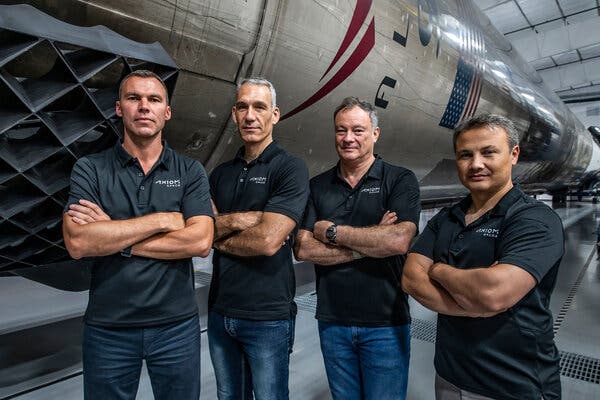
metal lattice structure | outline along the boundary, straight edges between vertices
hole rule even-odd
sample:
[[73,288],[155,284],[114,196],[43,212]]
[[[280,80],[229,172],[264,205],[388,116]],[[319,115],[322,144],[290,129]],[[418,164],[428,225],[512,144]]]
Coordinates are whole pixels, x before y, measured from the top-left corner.
[[70,171],[76,160],[82,156],[100,151],[114,144],[121,133],[120,121],[114,113],[120,79],[132,70],[149,69],[161,76],[172,94],[177,76],[177,66],[159,44],[140,44],[117,34],[102,26],[83,28],[61,22],[29,6],[0,6],[0,271],[10,271],[68,260],[61,233],[62,212],[68,196]]

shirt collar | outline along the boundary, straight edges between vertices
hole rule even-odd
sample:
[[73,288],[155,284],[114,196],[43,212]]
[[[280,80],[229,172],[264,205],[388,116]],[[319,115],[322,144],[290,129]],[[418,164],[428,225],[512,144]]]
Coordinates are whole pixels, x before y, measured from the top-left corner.
[[[508,191],[492,209],[485,214],[496,216],[501,216],[505,215],[509,208],[514,204],[516,200],[524,195],[524,193],[518,184],[514,183],[512,188]],[[464,218],[472,201],[470,193],[458,203],[451,208],[452,215],[464,221]]]
[[[124,148],[121,141],[117,141],[115,145],[115,150],[118,159],[122,167],[125,167],[135,162],[136,158],[129,154]],[[160,156],[156,163],[156,167],[160,166],[167,169],[172,156],[172,151],[164,139],[162,142],[163,148]]]
[[493,215],[501,215],[499,216],[505,215],[510,207],[520,198],[524,195],[524,193],[518,184],[513,184],[513,186],[500,200],[492,210]]
[[[369,168],[366,174],[360,180],[356,187],[360,186],[365,179],[372,178],[377,179],[381,179],[383,174],[383,162],[381,158],[378,154],[375,154],[375,160]],[[341,174],[340,165],[340,161],[338,161],[335,171],[336,171],[335,177],[343,182],[346,182]]]
[[[252,164],[257,162],[266,163],[270,162],[276,155],[283,151],[276,141],[272,141],[262,152],[256,159],[247,164]],[[238,150],[235,157],[246,164],[246,160],[244,159],[245,149],[242,145]]]

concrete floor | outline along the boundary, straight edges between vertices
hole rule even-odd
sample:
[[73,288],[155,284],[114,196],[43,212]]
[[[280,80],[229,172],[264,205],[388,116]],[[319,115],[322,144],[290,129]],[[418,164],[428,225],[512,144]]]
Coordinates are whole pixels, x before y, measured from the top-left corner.
[[[562,262],[558,280],[551,304],[557,327],[556,341],[559,349],[563,354],[563,398],[569,400],[588,400],[600,398],[600,314],[596,311],[600,306],[600,260],[596,257],[595,240],[595,231],[600,215],[600,207],[586,202],[579,205],[557,210],[566,225],[567,250]],[[318,341],[318,335],[311,302],[303,301],[299,308],[296,327],[296,340],[290,366],[290,398],[300,400],[317,400],[330,398]],[[413,317],[413,328],[408,399],[413,400],[433,399],[433,347],[432,333],[435,328],[435,314],[411,300],[411,310]],[[22,400],[51,399],[82,399],[82,378],[80,374],[69,378],[11,398]],[[216,399],[215,381],[210,360],[206,335],[202,334],[202,399]],[[0,320],[9,322],[4,325],[17,329],[20,324],[31,325],[34,315],[28,316],[9,307],[2,310]],[[153,399],[146,371],[142,375],[137,399]],[[71,313],[82,306],[73,306],[71,297],[65,312]],[[5,293],[6,279],[0,279],[0,293]],[[310,293],[311,287],[305,285],[298,294]],[[425,212],[422,218],[425,222],[433,212]],[[51,315],[52,319],[59,317],[60,311],[55,310]],[[75,365],[71,372],[77,373],[81,365]],[[298,300],[305,300],[310,297],[305,295]],[[205,270],[207,266],[200,266],[199,270]]]

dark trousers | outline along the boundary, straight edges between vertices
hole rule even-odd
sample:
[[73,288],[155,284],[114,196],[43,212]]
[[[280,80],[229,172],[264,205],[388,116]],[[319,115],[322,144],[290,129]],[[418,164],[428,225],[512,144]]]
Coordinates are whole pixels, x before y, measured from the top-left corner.
[[83,335],[83,357],[84,395],[86,400],[136,399],[143,358],[145,358],[155,400],[183,399],[196,400],[200,397],[200,330],[198,315],[188,319],[168,324],[143,328],[106,328],[85,324]]

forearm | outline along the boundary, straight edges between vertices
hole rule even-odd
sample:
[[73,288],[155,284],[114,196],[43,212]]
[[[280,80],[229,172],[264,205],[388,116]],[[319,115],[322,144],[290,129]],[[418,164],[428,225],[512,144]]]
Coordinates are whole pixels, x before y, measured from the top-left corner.
[[217,214],[215,218],[215,242],[234,233],[245,230],[257,225],[261,220],[262,212],[256,211],[250,211],[248,212],[240,212],[225,214]]
[[489,300],[489,294],[493,291],[494,283],[490,278],[491,274],[483,268],[463,269],[455,268],[447,264],[437,263],[432,266],[429,272],[429,277],[443,287],[461,307],[472,312],[481,313],[495,313],[504,311],[504,308],[494,306]]
[[429,273],[434,264],[432,259],[418,253],[410,253],[404,265],[402,279],[402,289],[426,307],[441,314],[457,316],[476,317],[486,316],[479,313],[466,309],[454,299],[450,293],[430,278]]
[[283,241],[279,243],[279,245],[275,250],[272,244],[267,245],[268,239],[265,235],[255,235],[252,229],[246,230],[214,242],[214,247],[221,251],[232,255],[244,257],[265,256],[270,256],[274,254],[284,245]]
[[370,227],[355,227],[343,225],[337,227],[337,236],[336,241],[339,245],[356,251],[366,256],[378,258],[388,257],[394,255],[405,254],[408,250],[410,243],[416,232],[416,228],[413,223],[404,222],[399,224],[385,225],[378,225]]
[[118,220],[100,221],[83,225],[79,225],[71,221],[71,217],[65,213],[63,220],[63,232],[67,249],[73,258],[110,255],[156,234],[168,231],[172,228],[168,213],[156,213],[137,218],[125,220]]
[[140,242],[132,246],[132,254],[145,257],[168,260],[169,259],[178,259],[194,257],[206,257],[210,252],[213,240],[214,225],[211,217],[206,216],[202,217],[194,217],[198,222],[189,225],[182,229],[172,232],[155,235]]
[[287,240],[296,223],[292,218],[278,213],[267,212],[263,212],[261,218],[260,223],[254,226],[220,240],[214,242],[214,246],[219,250],[226,253],[238,256],[246,257],[259,256],[271,256],[277,253]]
[[402,284],[403,290],[411,296],[422,305],[431,310],[442,314],[456,316],[467,316],[474,317],[479,315],[469,312],[460,306],[448,293],[444,288],[436,284],[430,279],[425,271],[420,267],[416,267],[410,272],[406,271],[403,275]]
[[311,237],[312,238],[304,238],[297,244],[295,253],[298,260],[311,262],[315,264],[324,265],[334,265],[352,261],[357,258],[357,253],[349,249],[343,247],[327,245]]

